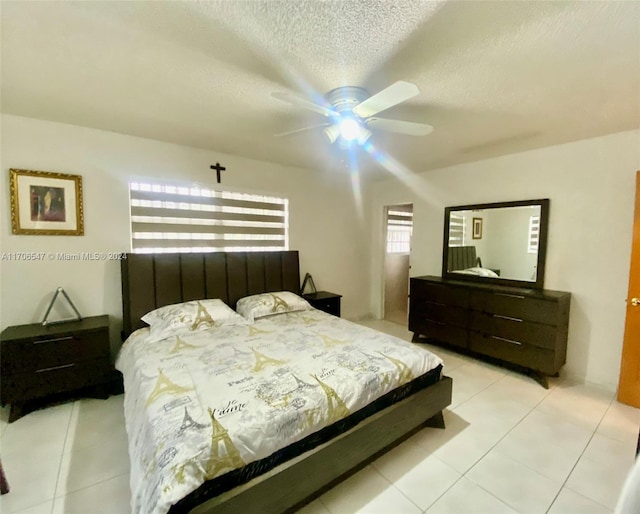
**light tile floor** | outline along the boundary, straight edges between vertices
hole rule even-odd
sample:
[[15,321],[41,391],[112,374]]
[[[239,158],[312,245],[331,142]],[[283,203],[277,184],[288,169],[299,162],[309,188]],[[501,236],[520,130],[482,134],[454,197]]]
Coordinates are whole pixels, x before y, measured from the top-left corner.
[[[622,484],[633,462],[640,423],[640,410],[616,403],[613,392],[560,379],[554,380],[549,391],[525,376],[438,348],[430,348],[445,361],[445,372],[454,379],[453,404],[445,411],[446,430],[426,428],[301,510],[302,514],[380,513],[385,514],[498,514],[502,513],[601,514],[613,512]],[[129,514],[129,465],[121,395],[104,400],[81,400],[34,412],[9,425],[7,407],[0,410],[1,458],[12,492],[0,497],[0,512],[7,514]],[[383,321],[364,321],[365,325],[408,340],[411,335],[404,327]]]

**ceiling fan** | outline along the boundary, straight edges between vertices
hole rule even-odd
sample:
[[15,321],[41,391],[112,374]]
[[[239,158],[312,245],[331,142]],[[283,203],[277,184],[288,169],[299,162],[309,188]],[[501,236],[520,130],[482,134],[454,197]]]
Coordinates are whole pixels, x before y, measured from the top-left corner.
[[345,86],[334,89],[327,93],[322,103],[316,103],[292,94],[273,92],[272,96],[283,101],[300,106],[323,115],[330,119],[326,122],[278,134],[276,136],[284,136],[317,128],[324,127],[323,132],[332,144],[338,139],[348,143],[355,141],[363,145],[372,134],[372,130],[381,130],[415,136],[422,136],[427,135],[433,131],[433,127],[428,124],[376,117],[376,114],[405,101],[419,94],[419,88],[414,84],[403,81],[398,81],[372,96],[363,88],[352,86]]

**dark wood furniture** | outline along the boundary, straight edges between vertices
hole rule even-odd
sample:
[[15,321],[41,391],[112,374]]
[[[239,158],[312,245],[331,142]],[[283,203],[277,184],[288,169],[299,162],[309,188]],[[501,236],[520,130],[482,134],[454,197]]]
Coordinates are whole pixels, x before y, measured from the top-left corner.
[[414,340],[418,340],[421,335],[436,342],[440,342],[481,355],[488,356],[529,370],[547,388],[547,376],[555,376],[566,361],[570,298],[570,293],[557,291],[528,289],[496,285],[453,281],[431,276],[410,278],[410,299],[409,330],[414,332]]
[[310,293],[302,295],[313,307],[338,317],[341,315],[341,295],[325,291],[319,291],[314,293]]
[[[441,411],[451,403],[452,380],[443,376],[439,381],[366,419],[349,431],[286,462],[258,477],[206,501],[190,512],[197,513],[257,513],[261,514],[291,512],[318,496],[426,424],[431,423],[444,428]],[[123,291],[123,334],[127,335],[145,324],[139,319],[145,313],[163,305],[205,298],[220,298],[233,308],[240,298],[252,294],[285,290],[300,294],[299,256],[297,251],[277,252],[244,252],[189,254],[129,254],[121,263]]]
[[108,397],[107,386],[112,372],[109,337],[109,319],[107,315],[54,325],[31,324],[7,327],[0,336],[2,357],[0,364],[1,374],[1,404],[11,404],[9,423],[19,418],[28,402],[40,398],[45,398],[56,394],[77,391],[91,386],[99,397]]

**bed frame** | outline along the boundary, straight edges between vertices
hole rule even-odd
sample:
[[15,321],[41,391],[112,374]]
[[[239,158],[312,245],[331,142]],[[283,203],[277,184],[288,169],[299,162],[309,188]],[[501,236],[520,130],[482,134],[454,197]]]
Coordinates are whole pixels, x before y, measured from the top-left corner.
[[[345,433],[286,462],[244,484],[210,499],[190,511],[195,514],[213,513],[218,514],[252,513],[259,514],[293,512],[320,495],[426,425],[444,428],[442,410],[451,403],[452,379],[443,376],[439,381],[366,419]],[[299,255],[297,251],[275,252],[192,253],[188,254],[129,254],[121,261],[123,302],[123,337],[146,325],[139,318],[148,312],[164,305],[199,299],[220,298],[233,308],[238,300],[247,295],[285,290],[300,293]]]

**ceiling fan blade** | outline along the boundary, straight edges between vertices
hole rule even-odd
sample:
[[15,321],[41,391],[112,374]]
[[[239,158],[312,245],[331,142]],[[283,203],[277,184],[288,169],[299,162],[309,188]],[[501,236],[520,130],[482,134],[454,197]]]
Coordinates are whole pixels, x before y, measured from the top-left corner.
[[426,124],[399,120],[380,118],[370,118],[365,121],[368,127],[375,129],[379,129],[408,135],[418,136],[422,136],[430,134],[434,130],[432,126]]
[[339,114],[325,106],[317,104],[298,96],[287,93],[273,92],[272,96],[277,99],[291,104],[300,106],[313,111],[324,115],[325,116],[337,116]]
[[302,128],[289,131],[276,134],[275,133],[275,137],[281,137],[290,135],[310,130],[321,127],[326,127],[331,124],[329,123],[321,123],[323,124],[318,124],[309,126]]
[[416,85],[405,81],[398,81],[362,102],[355,107],[352,111],[358,116],[364,118],[371,116],[409,99],[421,93]]
[[337,124],[333,124],[333,125],[326,127],[323,131],[329,140],[332,145],[337,139],[340,136],[341,132],[340,126]]

